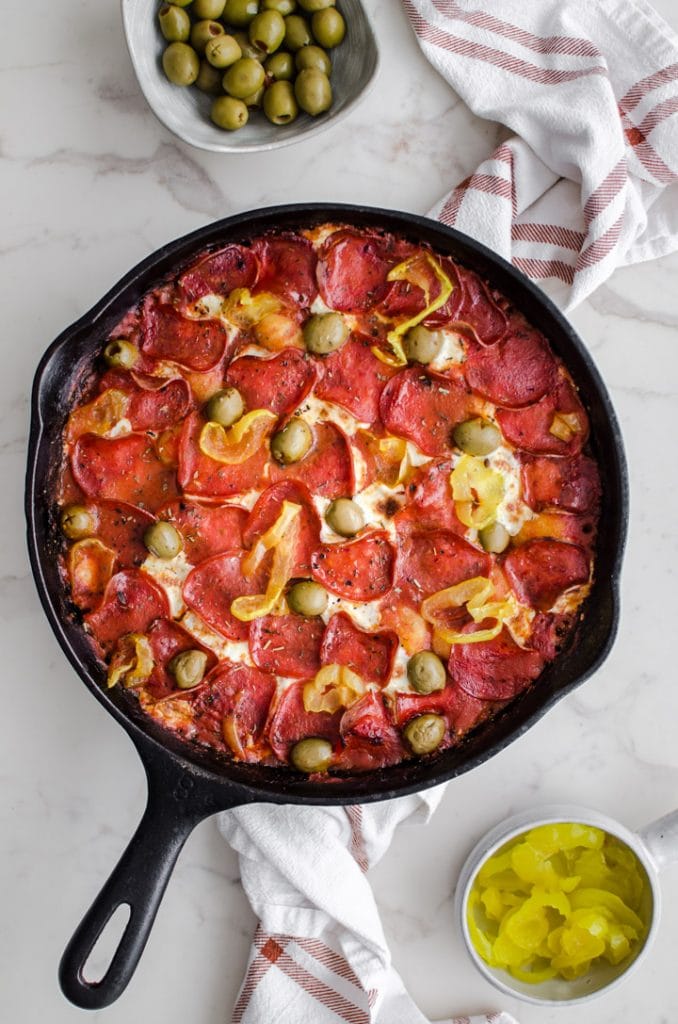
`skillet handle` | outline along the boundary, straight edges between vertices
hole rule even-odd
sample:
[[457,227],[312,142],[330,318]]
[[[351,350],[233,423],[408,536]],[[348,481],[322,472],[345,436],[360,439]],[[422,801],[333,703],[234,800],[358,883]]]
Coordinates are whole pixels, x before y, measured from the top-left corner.
[[[218,802],[206,800],[189,769],[184,771],[163,757],[161,768],[155,768],[152,759],[144,758],[148,781],[148,798],[146,808],[135,833],[110,876],[79,925],[64,952],[59,967],[59,982],[64,995],[77,1006],[84,1009],[100,1009],[113,1003],[122,993],[131,979],[145,946],[164,892],[182,847],[195,826],[212,813],[243,802],[242,797],[230,800],[222,795]],[[87,961],[99,937],[119,906],[130,906],[129,920],[104,976],[98,981],[87,981],[83,973]]]

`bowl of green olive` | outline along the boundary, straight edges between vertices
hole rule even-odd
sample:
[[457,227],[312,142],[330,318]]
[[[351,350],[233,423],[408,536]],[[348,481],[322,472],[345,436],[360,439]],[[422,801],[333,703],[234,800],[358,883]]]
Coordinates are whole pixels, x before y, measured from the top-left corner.
[[379,66],[377,44],[368,16],[359,0],[176,0],[170,3],[139,4],[136,0],[122,0],[123,25],[134,70],[143,94],[157,118],[181,140],[202,149],[220,152],[248,152],[269,150],[299,141],[343,119],[366,94]]

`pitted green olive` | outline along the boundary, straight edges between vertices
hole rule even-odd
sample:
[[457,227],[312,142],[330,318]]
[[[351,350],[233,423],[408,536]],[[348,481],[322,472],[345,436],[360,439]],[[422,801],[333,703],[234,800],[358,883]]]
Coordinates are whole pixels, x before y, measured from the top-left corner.
[[243,100],[228,96],[218,96],[213,102],[210,112],[211,120],[220,128],[231,131],[238,130],[248,123],[249,115],[247,105]]
[[333,754],[332,746],[329,741],[320,738],[310,737],[299,741],[293,746],[290,752],[290,761],[297,770],[308,774],[326,771],[331,763]]
[[205,93],[212,94],[222,94],[221,80],[223,76],[223,72],[213,66],[206,60],[200,61],[200,68],[198,76],[195,82],[196,87]]
[[234,387],[227,387],[213,394],[206,405],[205,412],[207,419],[217,423],[224,427],[229,427],[242,417],[245,408],[241,393]]
[[214,67],[219,69],[229,67],[242,57],[242,51],[235,38],[227,34],[223,34],[211,39],[207,44],[205,50],[205,56],[208,62]]
[[240,99],[244,99],[252,95],[265,83],[265,73],[262,64],[253,58],[243,57],[228,68],[223,79],[224,90],[231,96]]
[[180,552],[183,546],[183,541],[181,535],[173,525],[165,521],[159,521],[147,527],[143,538],[145,546],[152,555],[162,559],[172,559]]
[[166,76],[171,83],[180,86],[187,86],[193,84],[198,77],[200,66],[200,61],[195,49],[183,42],[171,42],[162,55],[162,65]]
[[238,28],[246,28],[258,12],[258,0],[226,0],[223,12],[223,21]]
[[257,110],[261,108],[265,92],[264,85],[250,95],[244,98],[242,102],[246,105],[248,109],[253,109]]
[[76,504],[72,504],[65,507],[62,511],[60,519],[61,530],[66,537],[71,540],[79,540],[92,535],[95,529],[95,522],[93,516],[85,506]]
[[196,649],[190,649],[181,652],[173,657],[167,666],[169,672],[174,678],[179,689],[190,689],[198,685],[204,677],[207,661],[207,654],[203,651]]
[[225,5],[225,0],[194,0],[191,11],[195,19],[215,19],[220,18],[223,13]]
[[433,752],[440,746],[446,731],[446,722],[442,716],[434,714],[424,714],[411,719],[403,730],[405,738],[414,754],[421,755]]
[[408,331],[403,340],[403,348],[408,361],[424,364],[429,364],[438,356],[442,348],[443,340],[442,334],[437,331],[432,331],[420,325],[418,325]]
[[304,325],[303,330],[304,343],[308,351],[320,355],[329,354],[342,346],[349,336],[350,330],[348,325],[341,313],[334,312],[311,315]]
[[270,446],[273,458],[278,462],[285,465],[299,462],[310,450],[313,440],[313,435],[310,427],[304,420],[295,417],[281,430],[273,435]]
[[327,111],[332,103],[332,88],[328,76],[315,68],[309,68],[300,71],[294,83],[295,95],[300,108],[312,116],[317,116]]
[[347,498],[338,498],[331,502],[325,514],[326,521],[333,531],[342,536],[351,537],[358,533],[365,525],[365,521],[363,511],[357,503]]
[[324,588],[317,582],[310,580],[305,580],[294,584],[287,593],[287,602],[291,611],[306,617],[320,616],[327,608],[328,596]]
[[135,364],[139,357],[139,352],[135,345],[131,342],[125,339],[114,339],[107,344],[104,350],[104,358],[107,365],[113,368],[124,369],[131,369]]
[[318,11],[312,15],[311,24],[312,32],[319,45],[325,48],[330,49],[340,44],[345,37],[346,27],[343,17],[334,7],[326,7],[325,9]]
[[161,31],[164,38],[169,42],[174,42],[179,41],[184,42],[189,39],[191,27],[191,22],[189,17],[185,10],[174,4],[164,4],[159,8],[158,17]]
[[496,521],[479,531],[478,538],[484,550],[490,553],[500,554],[507,548],[510,541],[510,535],[503,525]]
[[221,35],[225,34],[225,28],[221,23],[213,20],[206,19],[194,23],[191,30],[190,40],[192,48],[201,56],[203,56],[208,42],[213,39]]
[[439,657],[431,651],[420,651],[409,660],[407,667],[407,673],[408,679],[414,690],[422,694],[429,694],[443,689],[446,682],[446,671]]
[[331,62],[326,52],[320,47],[313,45],[303,47],[297,51],[295,58],[295,64],[298,71],[311,68],[319,70],[329,77],[332,69]]
[[458,424],[453,431],[453,439],[456,446],[466,453],[475,456],[486,456],[495,450],[501,442],[501,435],[499,430],[492,422],[479,418],[474,418]]
[[295,72],[295,65],[293,55],[284,51],[278,51],[266,60],[264,66],[267,73],[270,77],[277,81],[283,80],[289,82],[294,78]]
[[298,109],[292,84],[288,81],[276,81],[271,84],[265,92],[263,100],[263,109],[268,119],[274,124],[286,124],[294,120],[298,115]]
[[310,45],[313,41],[308,23],[302,16],[293,14],[285,18],[285,28],[284,45],[286,50],[294,52],[304,46]]
[[256,16],[249,25],[248,33],[251,43],[264,54],[271,54],[279,48],[285,36],[285,23],[281,14],[275,11],[263,11]]
[[322,10],[326,8],[335,6],[336,0],[298,0],[300,7],[307,12],[312,13]]
[[296,0],[261,0],[261,10],[275,10],[283,16],[287,16],[295,11],[297,4]]
[[266,56],[263,52],[259,50],[250,42],[247,31],[239,31],[232,34],[241,49],[242,57],[256,60],[262,62]]

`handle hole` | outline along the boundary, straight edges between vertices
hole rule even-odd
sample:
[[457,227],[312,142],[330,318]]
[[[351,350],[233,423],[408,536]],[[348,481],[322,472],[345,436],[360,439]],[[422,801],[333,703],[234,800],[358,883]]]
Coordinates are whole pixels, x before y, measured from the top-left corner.
[[126,903],[121,903],[110,916],[99,935],[92,949],[89,954],[82,970],[82,975],[87,984],[96,984],[103,979],[118,948],[130,919],[131,913],[131,906]]

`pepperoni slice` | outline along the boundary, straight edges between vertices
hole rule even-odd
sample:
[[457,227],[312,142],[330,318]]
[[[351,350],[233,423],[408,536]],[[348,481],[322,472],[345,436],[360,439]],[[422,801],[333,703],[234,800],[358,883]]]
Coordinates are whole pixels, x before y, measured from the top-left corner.
[[400,320],[412,318],[420,313],[440,295],[441,281],[428,260],[424,259],[428,252],[413,245],[399,255],[399,261],[415,258],[417,278],[426,277],[426,291],[420,286],[405,280],[394,281],[389,284],[389,289],[379,309],[380,313],[387,318]]
[[288,348],[270,358],[261,358],[250,355],[241,356],[231,363],[226,373],[226,383],[238,389],[249,409],[264,408],[280,415],[289,413],[296,409],[310,391],[316,378],[316,369],[306,354],[297,349]]
[[222,464],[204,454],[199,448],[199,437],[205,420],[197,413],[193,413],[186,417],[179,442],[178,453],[179,463],[177,477],[180,486],[186,493],[209,500],[217,500],[252,489],[260,483],[267,460],[267,450],[265,446],[244,462],[238,465]]
[[143,542],[143,535],[147,527],[155,521],[155,517],[142,509],[123,502],[101,501],[88,503],[86,507],[96,523],[94,535],[116,553],[116,564],[121,567],[139,567],[149,553]]
[[467,529],[457,517],[451,491],[450,476],[453,467],[451,462],[446,460],[435,460],[421,467],[416,471],[407,487],[408,503],[395,519],[398,532],[404,534],[412,529],[445,529],[464,537]]
[[192,698],[203,687],[204,683],[193,689],[183,690],[177,687],[175,678],[168,670],[167,665],[178,654],[187,650],[198,650],[204,652],[207,657],[205,676],[213,669],[217,662],[215,654],[200,643],[180,625],[166,618],[155,619],[148,631],[147,636],[153,654],[154,666],[153,671],[144,688],[154,700],[161,700],[171,695],[180,696],[184,699]]
[[389,382],[382,393],[380,407],[382,420],[390,433],[406,438],[416,443],[424,454],[432,456],[448,455],[453,446],[452,435],[454,427],[471,416],[479,401],[462,381],[418,368],[412,367],[398,372]]
[[328,739],[333,744],[339,743],[342,710],[333,713],[325,712],[309,712],[304,709],[303,694],[304,683],[294,683],[287,687],[279,698],[271,719],[268,731],[270,745],[277,757],[283,761],[287,761],[292,746],[300,740],[309,737]]
[[256,285],[257,292],[272,292],[293,306],[309,307],[318,294],[316,278],[317,257],[310,242],[298,236],[270,236],[254,241],[253,251],[259,262],[260,270]]
[[374,532],[349,542],[322,545],[312,556],[312,572],[314,577],[328,589],[339,596],[357,602],[368,602],[384,596],[393,585],[394,553],[386,533]]
[[327,422],[317,422],[314,427],[314,441],[313,448],[300,462],[284,467],[273,461],[270,467],[270,477],[273,482],[292,481],[303,484],[314,494],[331,500],[335,498],[352,494],[354,489],[353,464],[349,444],[344,434],[335,424]]
[[312,678],[321,666],[320,651],[324,630],[324,625],[321,619],[316,617],[306,618],[300,615],[290,614],[288,615],[268,615],[255,620],[250,624],[249,637],[249,645],[253,661],[259,668],[283,676],[304,679]]
[[457,310],[457,319],[472,326],[479,341],[486,345],[492,345],[501,339],[507,330],[508,320],[507,316],[492,297],[485,283],[474,272],[459,266],[457,272],[461,287],[461,302]]
[[336,767],[340,769],[363,771],[379,768],[394,764],[402,760],[404,752],[400,735],[388,716],[382,695],[374,692],[369,692],[343,713],[340,725],[341,736],[345,747],[337,759]]
[[575,513],[587,512],[596,506],[600,497],[601,489],[599,473],[596,463],[586,456],[580,455],[572,458],[552,457],[535,457],[523,456],[522,464],[523,499],[536,511],[552,508],[556,508]]
[[109,652],[120,637],[131,632],[146,633],[151,624],[155,619],[169,616],[169,607],[166,595],[150,576],[137,569],[122,570],[112,577],[107,585],[101,605],[93,612],[85,616],[86,626],[103,652]]
[[368,233],[343,229],[331,235],[322,248],[318,268],[318,279],[320,294],[326,305],[335,310],[352,313],[363,312],[380,303],[385,297],[391,286],[386,277],[393,263],[383,255],[383,245],[380,239]]
[[524,523],[514,542],[518,544],[541,538],[567,542],[587,549],[591,549],[595,540],[597,524],[597,516],[595,512],[579,515],[561,512],[542,512]]
[[574,624],[574,613],[547,613],[537,612],[532,622],[532,627],[530,637],[530,647],[540,652],[547,661],[553,660],[562,650],[568,638],[572,636]]
[[179,279],[179,290],[184,303],[191,304],[206,294],[217,294],[227,297],[234,288],[251,288],[256,280],[258,272],[258,262],[252,250],[241,245],[231,244],[215,252],[210,254],[193,264]]
[[[547,454],[565,456],[572,456],[580,453],[588,437],[588,417],[578,398],[575,390],[568,380],[562,379],[555,391],[548,394],[535,404],[521,409],[497,409],[496,418],[506,439],[520,449],[535,454]],[[567,441],[550,432],[554,422],[554,416],[557,412],[576,416],[578,428]]]
[[319,545],[321,524],[310,494],[305,486],[293,480],[284,480],[269,487],[261,494],[248,517],[243,530],[243,544],[250,549],[257,538],[267,531],[275,522],[279,515],[284,501],[301,505],[301,510],[298,515],[299,527],[296,556],[292,576],[309,575],[311,566],[311,555]]
[[236,597],[264,593],[268,576],[268,559],[264,559],[263,563],[253,575],[248,577],[243,575],[241,563],[246,553],[241,551],[233,551],[217,555],[204,561],[189,573],[184,583],[183,596],[187,605],[205,620],[209,626],[227,638],[234,640],[244,640],[248,638],[249,624],[234,617],[231,612],[231,604]]
[[221,664],[212,672],[205,686],[192,702],[193,725],[195,729],[194,738],[199,742],[220,750],[230,750],[237,760],[259,761],[270,753],[263,734],[276,684],[273,677],[257,669],[244,665]]
[[[127,415],[134,431],[161,431],[179,422],[187,413],[191,404],[191,392],[187,381],[182,378],[177,378],[167,381],[144,377],[144,385],[135,389],[130,398]],[[153,381],[155,386],[149,387],[149,381]]]
[[348,666],[365,681],[385,685],[390,677],[396,652],[398,648],[398,637],[393,631],[385,631],[373,633],[366,632],[356,627],[350,617],[344,613],[339,613],[332,616],[327,625],[320,654],[322,664],[338,664]]
[[425,327],[432,328],[444,327],[455,323],[461,319],[459,312],[464,296],[459,276],[459,267],[450,257],[445,257],[440,260],[441,268],[452,284],[452,292],[444,305],[429,315],[423,322]]
[[187,560],[194,565],[223,552],[243,547],[243,530],[249,514],[247,510],[237,505],[206,506],[187,500],[180,500],[159,511],[159,518],[176,524],[182,536]]
[[537,651],[523,649],[516,644],[507,630],[503,629],[497,637],[485,642],[454,645],[448,665],[450,673],[461,689],[471,696],[481,700],[503,701],[513,698],[529,686],[540,674],[544,665],[544,657]]
[[[446,719],[449,730],[460,736],[467,732],[487,716],[493,705],[487,700],[474,697],[468,694],[454,682],[445,686],[444,690],[425,695],[406,693],[397,693],[395,704],[395,715],[398,725],[402,727],[412,718],[425,714],[440,714]],[[443,747],[449,745],[449,740],[443,740]]]
[[547,611],[565,590],[588,581],[590,573],[589,560],[584,551],[578,546],[557,541],[536,539],[530,541],[510,551],[504,560],[504,570],[517,594],[525,603],[541,611]]
[[473,389],[496,404],[511,407],[522,407],[538,400],[554,387],[557,377],[557,365],[542,334],[524,323],[491,347],[476,345],[472,346],[468,354],[464,369],[466,378]]
[[336,403],[351,412],[358,420],[371,424],[379,418],[379,403],[382,391],[395,371],[378,359],[371,351],[373,342],[367,338],[354,338],[348,341],[337,351],[324,358],[321,363],[322,375],[314,390],[317,397]]
[[162,464],[151,439],[144,434],[133,433],[115,438],[107,438],[92,434],[83,435],[74,446],[71,461],[74,478],[87,497],[120,501],[154,510],[176,496],[176,485],[174,472]]
[[397,583],[404,597],[419,605],[424,598],[473,577],[488,575],[491,563],[490,556],[474,547],[458,535],[446,530],[416,532],[404,539],[398,558]]
[[185,317],[170,304],[160,302],[151,296],[144,304],[141,323],[143,353],[157,359],[168,360],[194,371],[206,371],[218,364],[226,351],[229,335],[219,320],[196,320]]

